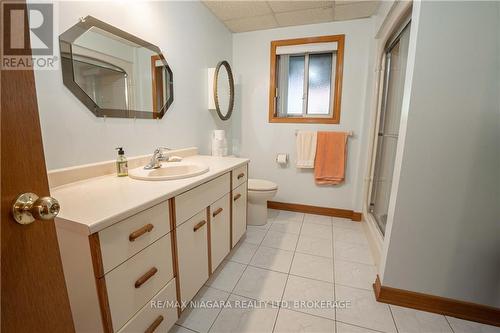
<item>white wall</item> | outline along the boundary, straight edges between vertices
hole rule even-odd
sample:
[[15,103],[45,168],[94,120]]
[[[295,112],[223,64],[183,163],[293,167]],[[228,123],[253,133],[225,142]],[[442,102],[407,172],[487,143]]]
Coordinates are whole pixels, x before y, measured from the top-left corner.
[[173,71],[174,81],[174,102],[162,120],[105,119],[96,117],[63,85],[61,71],[40,71],[36,73],[36,84],[47,168],[51,169],[112,159],[116,156],[115,147],[123,146],[129,156],[151,153],[157,146],[181,147],[192,146],[200,146],[202,153],[210,153],[210,131],[216,128],[231,130],[231,121],[223,122],[212,112],[207,111],[207,89],[206,68],[215,66],[222,59],[232,60],[232,34],[199,2],[141,2],[137,1],[83,2],[58,2],[59,12],[59,34],[78,22],[78,18],[90,15],[137,36],[160,47],[165,53],[167,60]]
[[500,38],[500,14],[498,2],[419,2],[413,13],[412,29],[415,39],[410,42],[410,57],[408,62],[412,68],[411,89],[403,115],[402,126],[405,130],[404,147],[396,162],[395,181],[399,180],[389,219],[389,231],[386,235],[386,251],[382,274],[382,285],[493,306],[500,307],[500,105],[498,96],[500,89]]
[[[241,154],[250,158],[250,177],[267,179],[277,183],[279,188],[275,201],[308,204],[320,206],[360,210],[362,205],[361,198],[365,154],[361,154],[361,148],[365,140],[365,134],[362,129],[366,108],[367,79],[369,75],[370,47],[373,36],[371,19],[349,21],[283,28],[235,34],[233,40],[233,56],[237,95],[238,117],[237,131],[241,133]],[[270,42],[273,40],[323,35],[346,34],[340,125],[300,124],[268,123],[268,97],[270,62]],[[354,130],[355,136],[349,139],[346,182],[339,186],[315,186],[312,170],[302,171],[295,168],[295,129],[342,131]],[[290,153],[291,163],[287,168],[280,168],[275,162],[276,153]]]

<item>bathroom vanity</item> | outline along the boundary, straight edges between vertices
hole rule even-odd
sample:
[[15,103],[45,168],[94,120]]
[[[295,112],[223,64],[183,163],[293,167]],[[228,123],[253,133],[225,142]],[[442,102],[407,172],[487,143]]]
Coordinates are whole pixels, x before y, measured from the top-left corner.
[[[209,169],[206,173],[189,178],[164,181],[135,180],[128,177],[119,178],[111,174],[112,162],[49,172],[49,180],[52,186],[51,193],[61,203],[61,211],[56,220],[56,227],[65,276],[76,332],[167,332],[177,320],[186,302],[191,300],[246,231],[247,201],[247,167],[249,160],[240,158],[200,156],[194,148],[171,152],[183,157],[185,161],[205,164]],[[147,156],[128,160],[131,166],[144,166]]]

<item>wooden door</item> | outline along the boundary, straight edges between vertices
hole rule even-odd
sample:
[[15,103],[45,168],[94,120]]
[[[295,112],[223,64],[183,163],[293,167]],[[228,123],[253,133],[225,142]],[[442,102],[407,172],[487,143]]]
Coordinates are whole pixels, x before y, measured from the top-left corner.
[[1,74],[1,207],[1,331],[7,333],[41,332],[62,333],[74,332],[74,328],[63,273],[55,229],[54,221],[36,221],[27,225],[18,224],[12,217],[11,212],[12,203],[20,193],[32,192],[40,196],[49,196],[49,191],[41,135],[33,71],[29,70],[1,71]]

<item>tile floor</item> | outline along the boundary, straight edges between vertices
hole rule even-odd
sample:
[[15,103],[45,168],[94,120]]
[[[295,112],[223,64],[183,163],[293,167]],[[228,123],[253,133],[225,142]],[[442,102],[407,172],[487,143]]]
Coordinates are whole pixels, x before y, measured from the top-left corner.
[[[376,271],[362,224],[343,219],[281,211],[270,210],[268,223],[263,226],[249,226],[246,234],[196,296],[195,301],[211,301],[220,305],[223,301],[234,306],[207,306],[203,308],[187,308],[169,333],[217,332],[240,333],[246,332],[265,333],[323,332],[350,333],[390,332],[403,333],[419,332],[424,333],[500,333],[499,328],[429,313],[376,302],[372,288],[376,275]],[[334,301],[351,301],[348,308],[336,308],[330,304]],[[254,301],[266,301],[267,306],[258,306],[264,304]],[[309,306],[319,302],[325,306]]]

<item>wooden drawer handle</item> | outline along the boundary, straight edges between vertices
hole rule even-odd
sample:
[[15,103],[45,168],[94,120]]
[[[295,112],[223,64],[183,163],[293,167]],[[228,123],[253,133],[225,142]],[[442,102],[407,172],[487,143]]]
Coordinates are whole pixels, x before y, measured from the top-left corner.
[[238,174],[237,178],[238,180],[245,176],[245,174],[243,173],[239,173],[241,174]]
[[148,280],[158,272],[158,269],[155,267],[153,267],[136,281],[135,284],[135,288],[139,288],[140,287]]
[[162,322],[164,319],[164,317],[160,315],[144,332],[145,333],[153,333],[156,329]]
[[195,232],[199,229],[204,225],[206,224],[206,221],[204,220],[202,220],[193,227],[193,231]]
[[223,208],[219,208],[213,212],[212,216],[215,217],[223,211]]
[[238,194],[235,195],[233,201],[234,201],[238,200],[241,196],[242,195],[238,193]]
[[129,241],[132,242],[134,241],[141,236],[148,232],[150,232],[153,230],[154,226],[155,225],[149,224],[147,224],[145,225],[139,229],[133,232],[129,235]]

